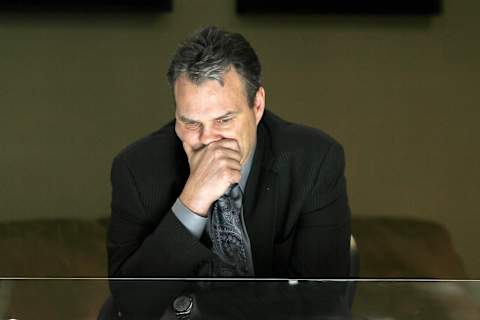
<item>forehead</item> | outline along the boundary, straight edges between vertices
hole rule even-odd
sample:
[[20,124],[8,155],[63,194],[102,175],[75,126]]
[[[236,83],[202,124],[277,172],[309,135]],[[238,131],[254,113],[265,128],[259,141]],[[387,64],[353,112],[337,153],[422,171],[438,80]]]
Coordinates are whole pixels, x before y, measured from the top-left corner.
[[224,74],[223,81],[223,86],[218,80],[207,80],[197,84],[193,82],[184,74],[179,77],[175,82],[174,91],[177,115],[192,116],[198,117],[207,115],[218,116],[227,111],[235,111],[244,107],[247,103],[243,82],[241,78],[234,68],[232,68]]

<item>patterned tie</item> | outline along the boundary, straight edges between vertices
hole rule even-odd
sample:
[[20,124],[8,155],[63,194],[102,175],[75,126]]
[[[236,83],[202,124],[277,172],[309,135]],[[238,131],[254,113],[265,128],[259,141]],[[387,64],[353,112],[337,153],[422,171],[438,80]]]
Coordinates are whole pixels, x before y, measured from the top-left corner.
[[210,264],[210,275],[214,277],[225,277],[254,276],[253,262],[252,260],[250,243],[243,218],[242,201],[242,192],[239,184],[233,184],[227,192],[214,203],[212,211],[209,217],[207,230],[212,241],[212,250],[215,255]]

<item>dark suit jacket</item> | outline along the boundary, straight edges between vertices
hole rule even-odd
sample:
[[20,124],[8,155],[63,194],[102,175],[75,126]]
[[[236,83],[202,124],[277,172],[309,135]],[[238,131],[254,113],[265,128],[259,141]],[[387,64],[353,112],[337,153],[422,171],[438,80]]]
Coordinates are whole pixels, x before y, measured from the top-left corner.
[[[342,147],[338,143],[321,131],[287,122],[266,110],[257,130],[257,145],[250,174],[244,196],[244,217],[251,243],[253,260],[256,277],[324,278],[348,277],[349,263],[350,213],[348,205],[344,172],[344,155]],[[181,143],[174,131],[174,121],[158,131],[134,143],[122,151],[113,161],[111,176],[112,186],[112,213],[107,245],[110,277],[195,277],[204,263],[210,259],[212,253],[206,243],[195,239],[173,214],[171,207],[181,192],[189,174],[188,162]]]

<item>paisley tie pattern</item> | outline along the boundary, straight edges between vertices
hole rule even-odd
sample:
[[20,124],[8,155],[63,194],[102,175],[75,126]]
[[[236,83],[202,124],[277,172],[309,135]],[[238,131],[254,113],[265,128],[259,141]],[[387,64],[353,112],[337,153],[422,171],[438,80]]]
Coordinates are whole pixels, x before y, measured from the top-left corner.
[[253,262],[252,261],[250,243],[243,218],[242,205],[242,192],[239,185],[235,184],[221,197],[214,203],[209,219],[207,228],[212,244],[212,250],[215,255],[213,259],[210,263],[210,276],[217,277],[231,277],[254,276]]

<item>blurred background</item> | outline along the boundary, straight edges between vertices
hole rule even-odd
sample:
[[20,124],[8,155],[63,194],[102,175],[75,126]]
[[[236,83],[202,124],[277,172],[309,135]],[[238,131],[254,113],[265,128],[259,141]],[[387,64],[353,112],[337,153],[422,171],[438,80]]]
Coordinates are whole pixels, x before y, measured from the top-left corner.
[[[243,34],[256,50],[262,63],[267,108],[288,120],[323,129],[342,143],[346,152],[348,189],[353,218],[359,221],[374,218],[432,222],[444,229],[463,270],[462,277],[480,278],[480,258],[477,245],[477,236],[480,223],[480,174],[479,121],[480,43],[478,39],[480,2],[466,0],[444,1],[442,13],[433,15],[383,15],[261,14],[237,13],[235,0],[174,0],[171,12],[147,11],[138,12],[120,11],[87,12],[80,11],[0,12],[0,225],[3,235],[11,235],[12,242],[4,242],[4,246],[30,246],[25,239],[42,231],[52,238],[68,229],[72,240],[88,244],[92,237],[87,235],[92,227],[80,224],[70,229],[56,225],[47,232],[33,228],[11,231],[26,221],[94,220],[108,217],[110,213],[110,167],[113,156],[131,142],[159,128],[173,118],[174,108],[165,75],[169,61],[178,43],[196,29],[208,25],[217,25]],[[443,256],[442,247],[437,251],[427,245],[424,250]],[[35,274],[32,266],[26,266],[23,274]],[[447,273],[443,277],[457,277],[459,273]],[[402,250],[407,256],[410,249],[407,244]],[[9,260],[0,262],[5,270]],[[377,245],[382,247],[382,239],[377,237]],[[78,259],[89,260],[87,253]]]

